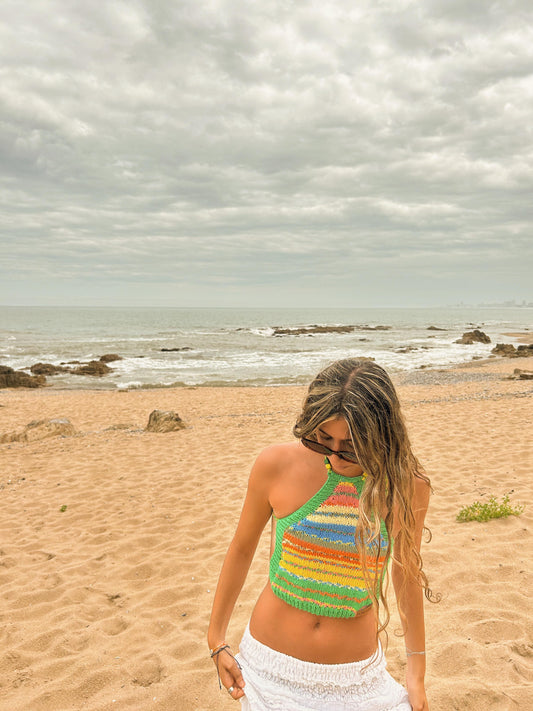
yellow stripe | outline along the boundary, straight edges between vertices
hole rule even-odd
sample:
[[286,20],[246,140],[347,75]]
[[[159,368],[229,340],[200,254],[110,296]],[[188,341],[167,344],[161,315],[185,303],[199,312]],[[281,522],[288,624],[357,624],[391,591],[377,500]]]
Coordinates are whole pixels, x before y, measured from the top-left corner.
[[[302,558],[284,550],[279,565],[291,571],[301,575],[305,570],[326,574],[326,578],[333,576],[337,577],[341,576],[355,580],[363,580],[364,577],[358,562],[354,561],[352,564],[339,561],[337,564],[323,560],[318,561],[310,558]],[[372,576],[374,572],[374,566],[369,566],[369,572]],[[383,564],[380,560],[378,564],[378,570],[382,570]]]
[[347,514],[346,509],[343,510],[341,507],[329,507],[326,509],[325,507],[312,514],[307,516],[306,520],[316,523],[322,523],[326,522],[335,523],[340,523],[347,526],[350,526],[355,529],[357,519],[358,518]]
[[299,577],[319,580],[319,581],[352,586],[364,585],[364,578],[361,572],[355,574],[350,570],[345,568],[328,570],[323,567],[317,568],[316,566],[310,567],[304,566],[281,560],[279,566],[279,568]]

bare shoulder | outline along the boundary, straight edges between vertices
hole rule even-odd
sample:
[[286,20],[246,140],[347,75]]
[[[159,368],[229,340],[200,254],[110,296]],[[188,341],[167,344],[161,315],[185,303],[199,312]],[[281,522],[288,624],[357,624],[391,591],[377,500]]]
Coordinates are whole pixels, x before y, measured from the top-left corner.
[[298,448],[298,443],[286,443],[269,446],[262,451],[257,457],[250,473],[248,488],[262,494],[270,500],[273,489],[279,488],[280,483],[286,475],[287,467],[287,463],[295,459]]
[[269,477],[269,478],[278,476],[281,471],[286,467],[288,461],[291,461],[296,456],[298,449],[298,442],[286,443],[273,445],[266,448],[259,454],[253,466],[251,476]]

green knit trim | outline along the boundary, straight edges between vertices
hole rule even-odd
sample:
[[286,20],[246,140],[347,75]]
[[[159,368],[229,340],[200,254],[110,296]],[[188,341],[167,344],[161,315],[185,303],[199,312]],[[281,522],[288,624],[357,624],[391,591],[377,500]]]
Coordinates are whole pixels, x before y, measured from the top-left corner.
[[279,588],[271,587],[275,595],[292,606],[310,613],[316,615],[339,618],[348,618],[355,617],[360,608],[354,609],[340,609],[337,607],[330,607],[322,606],[316,603],[300,600],[282,590],[277,589]]

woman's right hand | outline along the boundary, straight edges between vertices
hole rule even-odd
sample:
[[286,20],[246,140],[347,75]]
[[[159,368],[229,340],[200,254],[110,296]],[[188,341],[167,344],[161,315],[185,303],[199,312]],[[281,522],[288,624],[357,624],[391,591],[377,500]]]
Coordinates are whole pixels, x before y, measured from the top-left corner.
[[244,696],[244,689],[245,683],[239,666],[229,649],[224,649],[213,658],[222,685],[228,692],[233,699],[238,700]]

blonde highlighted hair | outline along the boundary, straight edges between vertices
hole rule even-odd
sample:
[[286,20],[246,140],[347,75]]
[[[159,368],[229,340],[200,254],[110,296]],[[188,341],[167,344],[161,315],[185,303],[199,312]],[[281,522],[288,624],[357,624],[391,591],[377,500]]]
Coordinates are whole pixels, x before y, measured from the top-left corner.
[[[388,535],[386,561],[391,557],[393,516],[397,517],[398,531],[394,542],[395,558],[401,560],[404,571],[404,584],[412,580],[422,587],[427,598],[435,600],[422,567],[422,560],[415,544],[415,517],[413,506],[416,477],[431,485],[413,453],[396,391],[390,377],[382,367],[368,359],[343,359],[332,364],[321,371],[311,383],[300,414],[293,429],[296,438],[314,438],[317,428],[326,421],[343,418],[347,423],[358,461],[367,476],[359,504],[359,518],[356,534],[362,556],[362,566],[369,594],[378,612],[379,626],[378,632],[384,630],[391,617],[377,567],[367,565],[368,550],[377,548],[377,556],[384,554],[380,547],[380,519],[384,520]],[[381,591],[382,595],[383,616],[379,615]],[[400,604],[400,615],[404,617]],[[370,572],[369,567],[373,567],[374,573]]]

